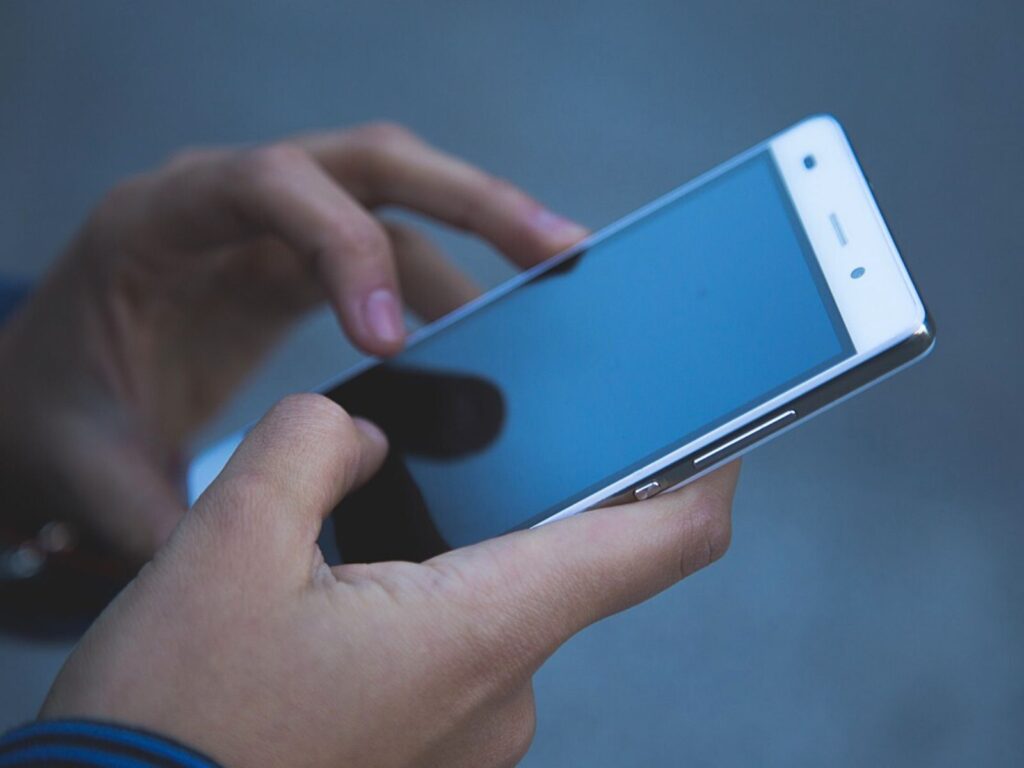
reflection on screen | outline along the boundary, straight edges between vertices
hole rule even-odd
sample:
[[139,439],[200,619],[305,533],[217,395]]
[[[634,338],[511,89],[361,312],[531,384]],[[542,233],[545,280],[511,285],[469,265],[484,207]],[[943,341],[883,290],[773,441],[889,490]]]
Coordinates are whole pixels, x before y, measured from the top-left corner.
[[420,558],[536,522],[853,353],[852,347],[769,152],[765,151],[639,220],[384,363],[337,387],[330,395],[355,414],[375,419],[389,435],[393,448],[385,470],[335,512],[334,523],[344,559]]

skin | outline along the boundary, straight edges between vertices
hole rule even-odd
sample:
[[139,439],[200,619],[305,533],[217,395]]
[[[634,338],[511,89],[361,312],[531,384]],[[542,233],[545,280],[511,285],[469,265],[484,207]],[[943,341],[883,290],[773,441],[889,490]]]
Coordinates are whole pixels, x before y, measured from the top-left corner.
[[163,168],[123,181],[104,198],[28,304],[0,330],[0,361],[7,361],[0,384],[0,482],[20,510],[42,521],[69,516],[120,556],[140,565],[166,540],[183,513],[186,445],[297,319],[326,299],[353,343],[370,354],[387,355],[401,350],[405,333],[400,314],[403,288],[410,308],[430,321],[474,297],[477,287],[450,265],[420,233],[377,216],[382,208],[401,207],[478,236],[519,266],[531,266],[585,236],[584,228],[555,215],[518,189],[434,148],[401,127],[383,123],[252,148],[190,150],[175,156]]
[[734,466],[673,494],[630,506],[597,510],[531,531],[513,533],[418,564],[396,562],[328,568],[315,542],[322,520],[346,492],[372,474],[387,450],[383,437],[373,426],[351,420],[338,406],[316,394],[286,398],[254,429],[225,470],[179,526],[169,542],[93,626],[58,677],[43,708],[42,717],[89,717],[131,723],[177,737],[228,765],[273,766],[505,766],[515,764],[527,750],[536,724],[531,676],[560,644],[588,624],[642,601],[721,556],[729,541],[729,509],[736,476]]
[[382,222],[380,207],[399,205],[476,234],[525,267],[570,245],[586,233],[513,187],[427,145],[400,127],[378,124],[257,149],[193,151],[119,187],[102,203],[34,299],[0,336],[0,360],[17,361],[0,385],[0,481],[45,518],[66,513],[129,560],[148,563],[87,633],[54,683],[41,717],[89,717],[138,725],[178,738],[228,765],[454,765],[514,765],[530,744],[535,723],[531,675],[560,644],[587,625],[648,598],[718,558],[728,547],[737,465],[726,467],[679,491],[625,507],[603,509],[445,554],[423,564],[397,562],[327,567],[315,543],[322,519],[344,495],[373,474],[388,450],[383,434],[318,395],[290,396],[273,409],[250,434],[220,477],[187,514],[182,494],[183,446],[296,318],[326,298],[349,336],[366,351],[388,355],[401,349],[400,295],[427,320],[446,313],[477,293],[416,231]]

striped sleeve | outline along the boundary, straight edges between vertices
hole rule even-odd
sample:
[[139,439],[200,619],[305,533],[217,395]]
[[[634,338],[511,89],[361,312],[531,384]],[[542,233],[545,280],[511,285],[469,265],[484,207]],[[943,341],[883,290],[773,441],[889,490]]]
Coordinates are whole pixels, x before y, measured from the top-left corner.
[[120,725],[82,720],[54,720],[31,723],[6,733],[0,740],[0,768],[19,768],[31,766],[52,766],[56,768],[219,768],[218,764],[198,752],[166,738],[149,732]]

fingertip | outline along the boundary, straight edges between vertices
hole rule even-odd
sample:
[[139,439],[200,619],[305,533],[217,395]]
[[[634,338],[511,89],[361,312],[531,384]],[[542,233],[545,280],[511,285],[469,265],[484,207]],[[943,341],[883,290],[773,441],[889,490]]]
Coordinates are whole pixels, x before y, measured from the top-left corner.
[[371,445],[387,450],[388,444],[388,439],[382,430],[373,422],[361,417],[354,417],[353,422],[362,435]]
[[552,251],[551,255],[572,246],[589,235],[589,230],[581,225],[542,206],[538,206],[528,215],[528,224],[531,229]]
[[404,345],[406,333],[400,301],[394,289],[382,287],[372,290],[364,300],[362,310],[362,323],[366,331],[367,339],[375,354],[390,355],[400,351]]
[[[372,298],[374,291],[364,298],[344,296],[334,298],[331,302],[337,321],[343,333],[357,349],[369,355],[380,357],[391,357],[403,350],[405,346],[406,332],[400,304],[397,299],[394,300],[395,308],[389,307],[390,299]],[[376,289],[392,293],[390,289]],[[397,319],[392,315],[392,311],[397,315]]]
[[375,357],[384,358],[388,358],[393,357],[401,352],[405,347],[405,340],[403,339],[396,341],[385,342],[374,336],[369,336],[365,334],[358,335],[350,332],[349,336],[355,344],[358,349],[367,354]]

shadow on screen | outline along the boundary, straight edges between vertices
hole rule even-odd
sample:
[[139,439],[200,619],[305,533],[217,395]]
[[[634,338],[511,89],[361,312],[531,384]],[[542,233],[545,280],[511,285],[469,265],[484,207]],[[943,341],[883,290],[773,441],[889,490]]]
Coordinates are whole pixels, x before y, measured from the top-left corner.
[[477,376],[413,369],[385,363],[368,370],[328,392],[327,396],[341,405],[352,415],[368,419],[380,426],[390,440],[390,451],[381,469],[368,483],[348,496],[332,513],[331,524],[325,527],[323,545],[326,554],[335,549],[345,563],[391,560],[423,561],[452,548],[437,530],[426,502],[407,467],[405,457],[411,455],[448,460],[476,453],[491,444],[500,433],[505,417],[504,397],[495,385]]

